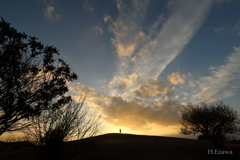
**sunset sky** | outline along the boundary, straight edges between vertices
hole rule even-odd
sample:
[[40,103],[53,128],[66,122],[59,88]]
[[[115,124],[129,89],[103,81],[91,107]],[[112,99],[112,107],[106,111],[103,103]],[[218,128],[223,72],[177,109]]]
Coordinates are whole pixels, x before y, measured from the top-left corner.
[[36,36],[42,44],[55,46],[59,51],[60,57],[68,63],[75,73],[79,76],[78,80],[68,84],[71,94],[80,95],[83,90],[89,90],[88,94],[87,105],[94,107],[105,119],[105,127],[102,133],[119,132],[120,127],[124,133],[169,136],[178,137],[183,136],[178,133],[181,106],[190,102],[196,103],[207,100],[213,102],[217,100],[222,100],[240,113],[240,0],[234,0],[67,0],[0,0],[0,15],[20,32],[24,32],[31,36]]

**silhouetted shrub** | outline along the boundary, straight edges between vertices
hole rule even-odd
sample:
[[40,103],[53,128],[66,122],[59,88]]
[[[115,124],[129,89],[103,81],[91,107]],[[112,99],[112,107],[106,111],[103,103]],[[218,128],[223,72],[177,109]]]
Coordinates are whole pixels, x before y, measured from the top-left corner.
[[[102,124],[100,120],[101,116],[98,116],[97,113],[91,113],[88,106],[84,106],[86,98],[86,93],[80,97],[78,101],[73,100],[66,105],[60,107],[60,109],[53,111],[47,110],[49,111],[42,112],[42,115],[36,118],[36,125],[30,126],[23,132],[36,140],[36,144],[40,145],[39,149],[39,153],[43,159],[49,158],[49,155],[52,159],[56,159],[61,155],[61,151],[63,143],[64,142],[69,140],[82,139],[86,137],[90,137],[96,135],[101,130]],[[72,157],[76,154],[75,151],[70,151],[73,152]]]
[[199,135],[197,139],[200,140],[205,140],[210,141],[213,140],[209,137],[204,135]]
[[[203,140],[212,141],[212,138],[208,136],[204,135],[199,135],[197,139],[199,140]],[[228,139],[225,137],[223,137],[223,140],[226,141]]]
[[9,150],[20,149],[30,147],[34,147],[34,145],[26,141],[21,141],[23,142],[7,142],[9,143],[5,142],[0,142],[0,151]]
[[237,144],[239,142],[236,140],[232,140],[231,143],[233,143]]
[[240,140],[233,140],[229,143],[240,144]]

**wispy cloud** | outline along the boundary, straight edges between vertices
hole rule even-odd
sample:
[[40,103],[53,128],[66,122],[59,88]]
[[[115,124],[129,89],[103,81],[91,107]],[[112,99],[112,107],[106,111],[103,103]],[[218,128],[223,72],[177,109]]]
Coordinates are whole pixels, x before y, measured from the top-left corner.
[[111,21],[111,15],[105,14],[103,17],[103,19],[105,23],[109,21],[110,19]]
[[[174,60],[188,43],[204,21],[214,1],[204,0],[200,1],[196,0],[188,1],[176,1],[168,6],[169,11],[167,15],[163,14],[158,16],[153,24],[147,28],[142,25],[146,20],[147,12],[149,1],[138,1],[132,0],[131,5],[127,5],[122,1],[116,1],[119,15],[115,20],[107,13],[103,17],[104,22],[108,24],[109,29],[114,35],[111,41],[116,50],[117,56],[119,61],[117,74],[113,76],[107,87],[112,91],[109,95],[98,94],[94,89],[89,100],[94,106],[101,108],[101,113],[108,118],[108,123],[115,125],[127,127],[138,130],[141,129],[149,129],[149,126],[154,125],[160,126],[179,125],[179,113],[182,104],[177,99],[189,100],[188,98],[192,96],[191,92],[181,91],[180,95],[175,95],[175,89],[172,85],[186,85],[191,90],[197,88],[201,90],[192,97],[203,98],[203,96],[214,98],[227,97],[234,94],[240,83],[235,80],[239,79],[240,65],[240,48],[235,48],[235,52],[227,58],[225,65],[210,68],[212,76],[202,77],[196,82],[188,79],[192,74],[182,75],[179,72],[173,73],[167,76],[168,81],[163,81],[157,78],[170,62]],[[229,83],[233,83],[235,85],[228,86]],[[92,31],[96,29],[100,33],[96,26]]]
[[151,27],[148,28],[147,32],[143,31],[143,27],[142,25],[145,19],[149,1],[131,1],[133,6],[127,6],[121,1],[117,1],[117,5],[119,13],[119,17],[114,21],[109,24],[109,30],[115,34],[115,36],[112,40],[112,44],[115,46],[119,60],[118,72],[121,76],[134,73],[140,76],[144,81],[158,76],[165,68],[182,50],[188,43],[192,37],[204,21],[208,12],[212,5],[212,1],[207,0],[201,1],[194,0],[192,1],[176,1],[172,6],[171,4],[169,10],[172,10],[170,16],[160,15],[158,17]]
[[85,104],[89,106],[98,107],[102,106],[103,103],[107,96],[102,95],[97,92],[96,89],[87,86],[80,83],[79,83],[72,82],[68,83],[69,92],[73,98],[74,100],[78,101],[79,99],[79,97],[87,95],[86,96],[86,100]]
[[55,11],[55,7],[52,5],[47,5],[45,9],[44,17],[50,22],[52,22],[60,19],[61,17],[61,15],[60,14],[55,12],[54,9]]
[[[180,54],[182,50],[188,43],[194,34],[202,24],[209,9],[211,5],[210,1],[193,1],[189,2],[181,1],[176,3],[173,7],[173,11],[169,18],[167,19],[162,28],[157,34],[156,38],[154,40],[156,44],[148,48],[148,52],[146,52],[144,57],[138,60],[136,64],[134,64],[134,71],[138,74],[143,77],[157,77],[165,68],[171,61],[175,59],[176,56]],[[146,58],[149,61],[144,62]]]
[[182,77],[179,72],[175,72],[177,73],[172,73],[172,74],[167,76],[168,80],[172,83],[176,85],[177,84],[184,84],[185,82],[186,75],[182,75]]
[[[119,16],[115,19],[107,14],[103,16],[103,21],[109,25],[109,31],[115,34],[111,41],[116,50],[117,56],[119,61],[118,66],[118,72],[109,83],[108,87],[111,89],[111,94],[107,97],[110,99],[103,102],[99,99],[98,103],[102,105],[102,113],[108,117],[110,123],[116,125],[120,125],[134,129],[146,129],[152,124],[165,126],[172,125],[178,125],[178,117],[181,104],[174,96],[175,89],[171,84],[185,84],[186,75],[181,75],[177,72],[167,76],[171,83],[162,81],[157,78],[169,63],[174,60],[176,56],[180,54],[183,49],[188,43],[204,21],[208,12],[213,4],[213,1],[206,0],[200,1],[196,0],[188,1],[174,1],[174,3],[167,5],[168,12],[157,16],[156,20],[148,27],[143,25],[147,20],[147,12],[149,0],[142,1],[132,0],[130,4],[125,4],[124,1],[116,1]],[[195,84],[191,82],[191,87]],[[187,96],[184,92],[182,96]]]
[[217,4],[218,6],[225,2],[229,3],[233,0],[214,0]]
[[233,26],[233,30],[235,33],[236,31],[239,37],[240,35],[240,20],[238,20],[238,22]]
[[200,92],[194,95],[195,98],[200,99],[206,100],[209,99],[215,101],[213,100],[218,100],[230,97],[234,95],[236,91],[240,88],[240,81],[239,83],[240,75],[240,47],[234,47],[234,53],[233,53],[226,58],[225,64],[218,66],[209,68],[211,75],[212,76],[202,77],[197,82],[200,88]]
[[173,96],[174,95],[174,91],[171,87],[167,82],[161,81],[156,78],[154,78],[147,81],[137,87],[130,90],[131,93],[132,91],[135,95],[136,96],[142,98],[150,98],[158,96],[159,98],[162,95],[166,96],[164,98],[168,97],[168,98]]
[[88,2],[88,0],[85,0],[83,4],[83,10],[86,11],[93,12],[94,10],[93,6],[91,6]]
[[[123,57],[127,56],[131,56],[134,52],[137,46],[139,37],[137,36],[141,31],[141,27],[136,24],[144,19],[146,13],[149,0],[138,1],[134,0],[132,0],[132,5],[128,5],[126,4],[122,1],[117,1],[117,6],[119,14],[119,16],[116,21],[111,21],[110,25],[109,26],[109,30],[115,34],[115,38],[111,40],[113,44],[116,48],[118,57],[122,58]],[[107,22],[111,19],[111,15],[104,15],[103,19],[106,23]]]
[[[209,68],[211,75],[206,77],[201,77],[196,81],[191,80],[191,73],[181,75],[179,72],[173,73],[167,76],[169,82],[160,80],[159,78],[153,78],[144,82],[141,81],[139,76],[135,74],[127,77],[128,78],[118,77],[113,78],[111,89],[115,89],[112,86],[116,85],[120,88],[125,90],[124,94],[108,96],[108,99],[97,103],[101,105],[102,113],[108,117],[108,122],[114,125],[128,127],[134,130],[148,130],[152,124],[165,127],[168,126],[175,126],[179,125],[179,113],[184,103],[180,103],[176,98],[180,98],[186,102],[191,100],[196,102],[200,100],[203,101],[209,100],[213,101],[230,97],[235,94],[240,87],[240,47],[234,47],[234,52],[227,57],[225,63],[222,65]],[[186,88],[191,85],[190,89],[197,89],[197,93],[191,92],[183,92],[175,97],[175,89],[172,84],[176,85],[181,84],[187,84]],[[138,81],[143,83],[137,85]],[[122,86],[118,86],[120,84],[125,84]]]
[[137,81],[139,76],[135,74],[130,74],[132,75],[128,75],[127,77],[114,76],[111,82],[109,82],[109,88],[119,90],[117,91],[122,91],[122,90],[127,88],[128,86],[132,86]]
[[194,81],[189,81],[189,86],[191,87],[195,87],[196,86]]
[[91,30],[93,32],[97,34],[103,34],[104,32],[101,26],[100,25],[96,25],[92,27]]
[[223,28],[221,27],[217,28],[214,28],[214,32],[219,32],[223,30]]

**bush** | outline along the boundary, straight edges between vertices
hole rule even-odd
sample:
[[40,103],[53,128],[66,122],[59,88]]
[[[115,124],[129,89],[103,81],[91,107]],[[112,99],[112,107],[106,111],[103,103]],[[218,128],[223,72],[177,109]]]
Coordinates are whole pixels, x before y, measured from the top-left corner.
[[209,137],[204,135],[199,135],[197,139],[200,140],[205,140],[210,141],[213,140]]

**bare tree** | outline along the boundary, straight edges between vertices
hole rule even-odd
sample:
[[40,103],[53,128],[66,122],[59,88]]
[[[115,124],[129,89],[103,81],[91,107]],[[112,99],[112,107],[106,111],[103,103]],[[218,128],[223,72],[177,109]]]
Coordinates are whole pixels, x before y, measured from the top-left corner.
[[[32,124],[33,121],[27,121],[25,120],[33,119],[45,110],[58,109],[58,106],[61,106],[67,103],[71,100],[71,96],[65,96],[65,94],[68,90],[66,83],[77,79],[77,75],[71,72],[70,66],[61,59],[60,58],[56,64],[53,57],[55,54],[59,55],[58,50],[52,46],[45,46],[35,40],[38,38],[29,36],[24,33],[20,33],[14,28],[10,27],[10,24],[2,19],[0,23],[0,93],[0,136],[5,132],[20,130]],[[50,104],[54,98],[56,100],[54,104]]]
[[[180,129],[180,133],[189,135],[190,134],[202,133],[202,135],[213,140],[214,144],[217,148],[222,149],[223,147],[224,142],[224,138],[226,134],[231,134],[235,133],[240,130],[239,129],[240,119],[239,121],[237,111],[235,111],[221,101],[214,104],[208,103],[200,103],[200,105],[194,105],[190,103],[189,103],[187,107],[184,107],[181,118],[180,123],[183,125]],[[221,142],[220,144],[218,143]]]
[[[101,128],[102,128],[102,124],[100,120],[101,116],[99,116],[95,113],[90,113],[90,108],[85,105],[84,104],[86,100],[86,94],[80,97],[78,101],[73,100],[64,106],[59,109],[61,110],[47,110],[42,113],[36,120],[35,125],[29,127],[25,133],[29,135],[35,139],[37,145],[46,145],[48,152],[48,158],[49,156],[49,151],[51,151],[55,159],[56,157],[55,151],[59,157],[61,152],[61,147],[64,142],[70,140],[77,140],[93,136],[99,133]],[[72,158],[76,152],[73,152]],[[51,150],[54,148],[56,150]]]

